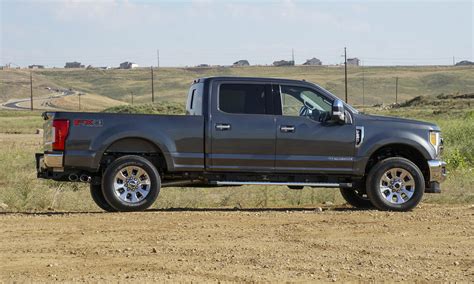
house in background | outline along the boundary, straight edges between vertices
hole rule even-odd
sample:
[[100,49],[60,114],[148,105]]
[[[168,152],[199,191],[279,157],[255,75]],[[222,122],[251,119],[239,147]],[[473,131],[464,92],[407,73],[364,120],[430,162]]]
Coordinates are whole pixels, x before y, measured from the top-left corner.
[[293,60],[285,61],[287,60],[281,60],[279,61],[275,61],[274,60],[273,65],[278,67],[281,66],[293,66],[295,65]]
[[250,64],[248,60],[240,60],[233,63],[234,68],[235,67],[250,66]]
[[83,68],[86,67],[79,62],[66,62],[64,69],[65,68]]
[[322,61],[314,57],[310,59],[309,59],[304,63],[302,64],[305,65],[312,65],[310,66],[318,65],[322,65]]
[[29,65],[28,68],[31,69],[44,69],[44,65],[39,65],[33,64],[35,65]]
[[360,60],[357,58],[348,58],[347,61],[347,65],[358,66],[360,65]]
[[131,62],[125,61],[127,62],[120,63],[119,69],[133,69],[138,67],[138,64]]

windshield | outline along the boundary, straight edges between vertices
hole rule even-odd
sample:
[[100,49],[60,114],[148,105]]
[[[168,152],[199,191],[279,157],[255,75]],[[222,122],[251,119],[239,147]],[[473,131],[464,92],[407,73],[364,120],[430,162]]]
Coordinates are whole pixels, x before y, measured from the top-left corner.
[[[339,99],[339,98],[327,90],[320,86],[312,83],[312,84],[322,92],[323,92],[328,95],[334,98],[335,99]],[[357,114],[360,112],[352,106],[344,102],[344,105],[352,112]]]

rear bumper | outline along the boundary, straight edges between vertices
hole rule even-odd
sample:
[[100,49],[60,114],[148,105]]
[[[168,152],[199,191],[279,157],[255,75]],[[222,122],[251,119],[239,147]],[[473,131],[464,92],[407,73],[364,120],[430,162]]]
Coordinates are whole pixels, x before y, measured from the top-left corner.
[[438,160],[429,160],[428,163],[430,175],[430,182],[434,182],[439,183],[445,181],[447,174],[446,167],[446,163],[442,161]]
[[60,173],[64,172],[64,160],[63,153],[53,152],[51,153],[36,153],[35,155],[37,175],[40,178],[51,178],[52,173]]

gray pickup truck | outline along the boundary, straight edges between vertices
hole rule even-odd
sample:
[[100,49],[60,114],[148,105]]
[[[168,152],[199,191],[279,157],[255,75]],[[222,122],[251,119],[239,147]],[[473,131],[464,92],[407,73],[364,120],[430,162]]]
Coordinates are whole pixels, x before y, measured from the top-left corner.
[[194,187],[252,185],[283,185],[296,190],[305,187],[339,188],[346,201],[353,206],[363,208],[376,208],[380,210],[407,211],[417,206],[425,192],[440,193],[440,184],[446,177],[445,163],[439,160],[443,145],[439,127],[430,123],[405,119],[362,114],[319,86],[305,81],[265,78],[223,77],[195,79],[189,91],[185,115],[149,115],[75,112],[44,112],[44,152],[36,154],[36,165],[39,178],[76,182],[89,182],[92,197],[99,207],[107,211],[137,211],[146,209],[157,199],[161,187],[177,186]]

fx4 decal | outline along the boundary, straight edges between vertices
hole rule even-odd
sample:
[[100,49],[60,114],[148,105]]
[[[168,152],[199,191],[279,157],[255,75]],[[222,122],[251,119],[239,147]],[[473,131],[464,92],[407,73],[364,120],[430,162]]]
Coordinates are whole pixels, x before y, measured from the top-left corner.
[[95,127],[102,127],[103,125],[103,121],[99,119],[75,119],[73,122],[74,126],[78,126]]

